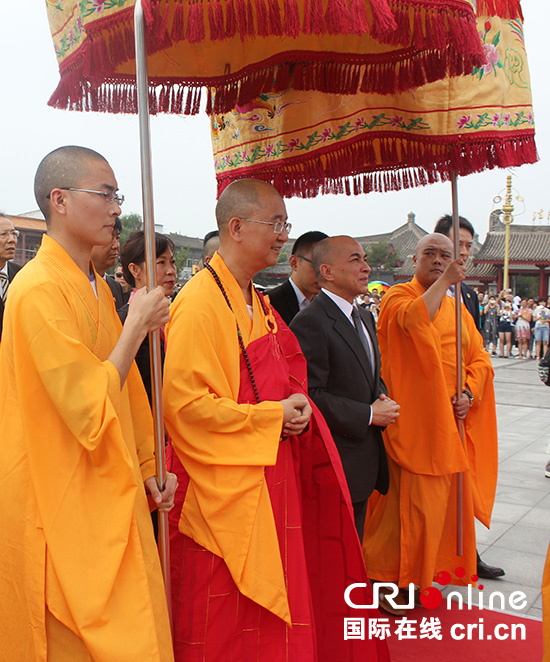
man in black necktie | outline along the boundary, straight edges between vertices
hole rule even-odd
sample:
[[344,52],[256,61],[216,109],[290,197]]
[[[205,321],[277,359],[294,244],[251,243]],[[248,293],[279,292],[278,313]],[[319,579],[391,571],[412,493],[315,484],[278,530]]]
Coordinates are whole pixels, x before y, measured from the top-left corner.
[[15,275],[21,268],[21,266],[9,261],[14,258],[17,245],[17,240],[19,233],[15,228],[13,224],[5,215],[0,212],[0,338],[1,340],[4,310],[7,298],[9,285]]
[[386,388],[380,376],[380,359],[373,317],[371,313],[353,304],[356,297],[367,292],[370,270],[363,248],[350,236],[338,236],[325,239],[314,246],[312,257],[314,271],[322,289],[310,305],[294,318],[290,327],[297,337],[308,363],[308,380],[309,394],[324,415],[339,451],[351,496],[358,535],[362,539],[368,497],[376,489],[383,494],[387,493],[389,477],[381,430],[399,417],[399,405],[388,397]]

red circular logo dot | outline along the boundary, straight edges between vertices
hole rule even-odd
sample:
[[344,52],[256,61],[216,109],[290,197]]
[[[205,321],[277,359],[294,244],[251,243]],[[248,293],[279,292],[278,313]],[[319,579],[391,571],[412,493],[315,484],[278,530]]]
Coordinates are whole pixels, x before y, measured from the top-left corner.
[[474,584],[475,583],[477,582],[479,578],[478,575],[474,574],[472,575],[471,576],[471,580]]
[[455,576],[458,578],[460,578],[464,576],[465,574],[465,568],[461,567],[457,567],[455,570]]
[[449,572],[445,571],[440,571],[442,572],[437,573],[436,578],[437,583],[438,583],[445,586],[449,584],[451,580],[451,576]]
[[484,586],[481,584],[479,584],[478,587],[479,590],[483,590]]
[[423,590],[420,595],[420,601],[423,606],[427,609],[434,609],[438,608],[441,604],[443,599],[441,592],[436,587],[430,587]]

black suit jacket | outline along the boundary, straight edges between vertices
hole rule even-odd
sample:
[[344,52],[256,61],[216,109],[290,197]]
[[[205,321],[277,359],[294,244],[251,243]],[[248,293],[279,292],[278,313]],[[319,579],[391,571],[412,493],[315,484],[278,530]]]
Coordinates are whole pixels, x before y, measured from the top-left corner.
[[[22,268],[18,263],[8,262],[8,281],[11,283],[16,273]],[[1,297],[0,298],[0,340],[1,338],[3,325],[4,307]],[[9,289],[8,292],[9,295]]]
[[363,309],[359,311],[371,339],[375,355],[374,377],[371,371],[368,356],[353,325],[340,309],[325,293],[321,292],[310,305],[296,316],[290,326],[297,337],[308,363],[308,379],[309,395],[321,411],[326,420],[338,448],[353,502],[358,502],[368,498],[374,489],[386,494],[389,484],[388,466],[380,428],[369,424],[371,405],[387,389],[380,376],[380,357],[372,313]]
[[282,284],[267,293],[272,305],[281,316],[288,326],[299,311],[299,307],[297,298],[289,279]]
[[105,280],[111,291],[115,303],[115,307],[117,311],[124,306],[127,302],[128,298],[122,289],[122,287],[111,275],[106,275]]
[[461,283],[462,293],[462,299],[465,306],[472,316],[476,325],[477,329],[481,331],[481,325],[478,295],[474,290],[463,282]]

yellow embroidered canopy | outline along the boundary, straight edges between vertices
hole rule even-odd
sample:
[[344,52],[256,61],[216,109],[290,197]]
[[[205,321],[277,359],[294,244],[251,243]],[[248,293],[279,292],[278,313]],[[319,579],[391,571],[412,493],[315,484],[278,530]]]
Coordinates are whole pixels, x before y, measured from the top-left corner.
[[[291,86],[296,90],[316,90],[334,94],[349,94],[373,91],[384,94],[405,90],[451,75],[467,73],[484,61],[475,27],[474,0],[142,0],[147,26],[147,46],[151,112],[194,113],[199,109],[202,88],[208,91],[207,111],[225,112],[264,93],[283,91]],[[114,112],[137,112],[133,12],[134,0],[47,0],[49,22],[62,78],[49,103],[60,108]],[[518,4],[518,0],[485,0],[491,3]]]
[[[496,15],[477,18],[478,30],[485,56],[483,64],[468,75],[447,78],[404,93],[389,95],[368,94],[342,95],[292,89],[264,94],[247,104],[237,106],[230,112],[212,116],[212,140],[219,191],[235,178],[252,177],[271,181],[284,196],[312,197],[320,193],[355,193],[395,190],[448,179],[453,171],[461,175],[492,168],[516,166],[537,161],[530,82],[519,8],[505,2],[499,8],[507,18]],[[494,7],[497,3],[484,3],[480,0],[477,6]]]

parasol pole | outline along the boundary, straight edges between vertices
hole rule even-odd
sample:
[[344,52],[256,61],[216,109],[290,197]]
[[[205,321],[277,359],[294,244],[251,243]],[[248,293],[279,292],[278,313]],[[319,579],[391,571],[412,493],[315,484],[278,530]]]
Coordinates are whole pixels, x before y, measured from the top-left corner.
[[[462,374],[462,316],[461,307],[462,297],[461,284],[456,282],[455,288],[456,332],[456,366],[457,386],[456,391],[457,395],[462,393],[463,389]],[[459,224],[457,176],[456,172],[451,172],[452,198],[453,235],[454,253],[454,260],[459,259],[460,245],[460,228]],[[457,556],[463,556],[463,473],[457,473]],[[463,420],[457,418],[457,425],[461,443],[464,445],[464,437]]]
[[[146,257],[147,285],[150,291],[156,287],[156,266],[154,221],[152,187],[152,179],[147,66],[145,42],[145,30],[143,10],[141,0],[136,0],[134,13],[138,109],[140,136],[141,173],[142,181],[143,222]],[[149,340],[151,367],[151,386],[155,444],[155,454],[157,479],[160,489],[164,489],[166,479],[165,442],[162,399],[162,371],[160,345],[160,330],[149,333]],[[172,622],[171,602],[170,557],[168,530],[168,513],[158,510],[158,539],[160,560],[163,572],[170,622]]]

